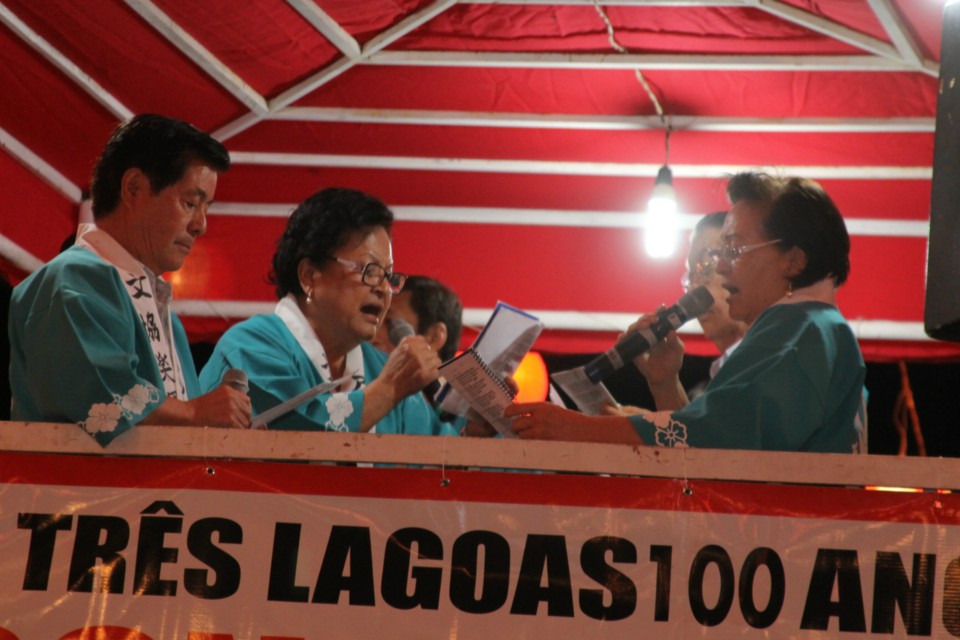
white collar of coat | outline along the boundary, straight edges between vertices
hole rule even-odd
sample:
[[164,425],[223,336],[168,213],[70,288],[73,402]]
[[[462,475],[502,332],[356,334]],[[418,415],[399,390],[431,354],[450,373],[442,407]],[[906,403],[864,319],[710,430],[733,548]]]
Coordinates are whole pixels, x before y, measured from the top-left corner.
[[[188,400],[182,364],[178,353],[168,332],[172,325],[170,308],[167,304],[172,298],[172,288],[159,275],[152,272],[131,254],[107,232],[99,228],[93,223],[81,223],[78,227],[76,244],[92,252],[117,270],[151,344],[159,374],[163,381],[166,394],[184,401]],[[163,327],[149,324],[152,322],[166,323]],[[158,301],[166,311],[162,317]]]
[[[78,227],[76,238],[78,242],[82,239],[82,243],[90,246],[101,257],[118,268],[137,274],[146,274],[146,267],[125,249],[122,245],[107,232],[97,227],[95,223],[80,223]],[[159,275],[153,274],[159,279]]]
[[[276,304],[275,314],[280,318],[304,351],[318,372],[323,382],[331,382],[331,376],[328,360],[325,350],[307,319],[300,309],[293,294],[288,294]],[[364,387],[364,370],[362,350],[359,345],[346,354],[344,376],[350,376],[350,380],[341,385],[339,391],[349,391]]]

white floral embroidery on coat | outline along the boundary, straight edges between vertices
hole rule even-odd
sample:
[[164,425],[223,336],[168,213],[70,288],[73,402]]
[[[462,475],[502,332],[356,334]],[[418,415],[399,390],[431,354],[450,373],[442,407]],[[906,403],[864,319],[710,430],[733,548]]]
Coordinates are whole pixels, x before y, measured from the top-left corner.
[[79,423],[88,433],[94,434],[100,432],[110,432],[114,431],[121,416],[121,409],[116,403],[95,403],[90,409],[86,421]]
[[120,399],[120,405],[125,414],[139,414],[143,412],[151,398],[150,392],[148,388],[142,385],[134,385],[127,394]]
[[325,406],[330,418],[325,426],[330,430],[341,431],[348,431],[348,427],[345,422],[348,417],[353,413],[354,407],[347,394],[341,393],[333,394],[326,400]]
[[149,403],[156,402],[160,397],[158,388],[149,383],[133,385],[125,396],[113,394],[114,399],[113,403],[96,403],[91,406],[86,420],[78,424],[89,433],[110,432],[115,430],[121,417],[131,420],[141,415]]
[[124,397],[114,394],[115,401],[122,411],[125,418],[131,420],[138,418],[146,408],[148,404],[156,402],[160,397],[160,392],[158,388],[149,383],[133,385]]
[[673,420],[671,411],[657,411],[641,410],[641,416],[655,427],[654,444],[658,446],[673,447],[688,447],[687,442],[687,432],[686,427],[683,423]]
[[687,447],[687,432],[686,427],[683,423],[673,420],[668,412],[656,412],[646,417],[655,425],[656,429],[655,436],[656,444],[660,446],[671,447]]

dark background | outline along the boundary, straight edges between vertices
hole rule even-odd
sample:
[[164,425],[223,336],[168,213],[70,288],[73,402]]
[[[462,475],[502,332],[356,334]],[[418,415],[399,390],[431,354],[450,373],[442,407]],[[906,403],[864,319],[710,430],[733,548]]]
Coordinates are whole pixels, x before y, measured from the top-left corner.
[[[908,377],[913,394],[927,456],[960,457],[960,435],[953,412],[956,394],[960,395],[960,363],[917,363],[907,365]],[[866,386],[869,392],[868,411],[868,453],[897,455],[902,437],[895,426],[894,412],[897,399],[902,389],[900,368],[897,363],[873,363],[867,362]],[[653,408],[653,400],[644,380],[632,363],[603,381],[616,399],[623,404]],[[710,357],[685,356],[681,376],[684,387],[688,388],[709,377]],[[571,355],[542,354],[549,370],[558,371],[583,365],[596,354]],[[917,455],[918,449],[912,430],[908,428],[907,455]]]

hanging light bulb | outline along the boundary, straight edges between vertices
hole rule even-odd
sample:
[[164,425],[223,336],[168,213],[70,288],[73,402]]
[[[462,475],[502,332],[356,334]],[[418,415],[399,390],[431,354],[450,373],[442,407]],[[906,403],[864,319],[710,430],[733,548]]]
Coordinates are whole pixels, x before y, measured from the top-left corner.
[[666,214],[675,214],[677,209],[676,192],[673,186],[672,179],[672,172],[668,165],[663,165],[659,170],[648,204],[648,213],[653,215]]
[[[648,204],[644,232],[644,247],[647,254],[653,258],[666,258],[672,256],[676,250],[679,222],[676,195],[672,180],[672,172],[666,161],[659,171]],[[669,158],[669,143],[670,127],[666,132],[666,158]]]

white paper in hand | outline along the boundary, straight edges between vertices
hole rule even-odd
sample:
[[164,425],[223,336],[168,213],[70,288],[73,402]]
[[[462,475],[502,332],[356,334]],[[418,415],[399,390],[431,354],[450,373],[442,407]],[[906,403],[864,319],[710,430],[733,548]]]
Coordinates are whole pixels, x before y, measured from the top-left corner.
[[551,375],[552,380],[572,399],[583,414],[593,416],[600,415],[601,410],[604,405],[617,406],[617,402],[602,383],[595,384],[590,381],[583,367],[573,369],[555,373]]

